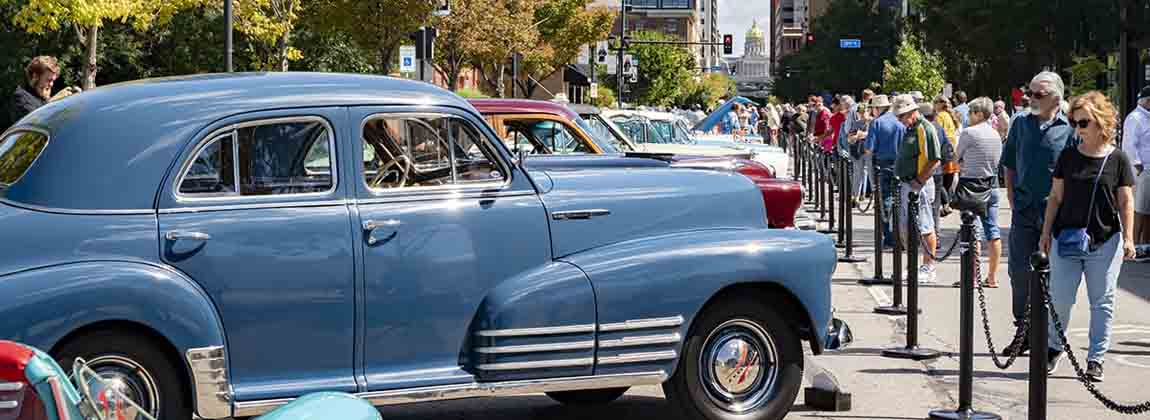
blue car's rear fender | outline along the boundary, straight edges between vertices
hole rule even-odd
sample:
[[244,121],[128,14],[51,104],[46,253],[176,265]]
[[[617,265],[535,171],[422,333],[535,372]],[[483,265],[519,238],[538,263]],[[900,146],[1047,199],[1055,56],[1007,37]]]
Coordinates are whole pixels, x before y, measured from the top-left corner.
[[[836,264],[833,243],[823,235],[787,230],[751,229],[733,229],[684,232],[618,243],[562,258],[583,269],[590,278],[595,291],[599,323],[619,325],[619,335],[625,335],[630,328],[625,327],[626,321],[649,320],[662,327],[644,329],[643,333],[676,332],[686,339],[692,322],[713,298],[733,288],[747,287],[774,293],[786,292],[790,296],[761,295],[770,299],[766,304],[792,318],[796,329],[809,339],[815,354],[820,353],[831,318],[830,280]],[[629,372],[638,369],[633,365],[606,366],[599,364],[596,374]],[[657,352],[675,348],[681,354],[682,341],[675,345],[627,349],[628,351]],[[666,360],[653,365],[667,372],[674,372],[675,360]],[[611,332],[601,332],[600,341],[613,339]],[[804,317],[789,313],[787,309],[797,309]],[[601,348],[600,357],[606,355]]]

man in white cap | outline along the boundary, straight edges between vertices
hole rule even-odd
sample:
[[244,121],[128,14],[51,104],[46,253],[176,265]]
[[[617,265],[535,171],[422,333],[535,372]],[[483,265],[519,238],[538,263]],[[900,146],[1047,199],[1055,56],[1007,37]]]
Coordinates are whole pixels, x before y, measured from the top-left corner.
[[[1074,129],[1060,108],[1066,87],[1058,73],[1045,71],[1036,75],[1031,81],[1029,94],[1031,111],[1013,121],[1003,148],[1001,162],[1005,169],[1005,183],[1012,214],[1008,246],[1013,313],[1015,324],[1018,328],[1024,327],[1029,295],[1029,283],[1037,278],[1030,265],[1030,256],[1038,250],[1044,222],[1047,198],[1051,191],[1055,164],[1063,149],[1079,143]],[[1024,334],[1015,336],[1021,338],[1021,343],[1017,343],[1020,353],[1028,350],[1028,342]],[[1056,366],[1061,353],[1051,350],[1049,356],[1050,366]]]
[[[900,95],[894,99],[893,107],[895,114],[906,129],[905,136],[899,144],[895,166],[895,174],[901,182],[900,195],[902,216],[900,220],[904,225],[907,221],[908,196],[911,190],[919,194],[918,204],[916,233],[921,236],[923,248],[934,251],[937,247],[937,238],[932,208],[935,196],[934,171],[941,163],[941,147],[935,127],[920,114],[920,108],[911,95]],[[935,263],[929,252],[922,252],[922,261],[918,274],[918,282],[923,283],[932,283],[935,279]],[[911,233],[911,227],[900,227],[900,234],[905,239]]]
[[1150,86],[1145,86],[1138,96],[1136,108],[1126,117],[1123,127],[1123,133],[1122,146],[1123,150],[1131,159],[1138,177],[1136,188],[1135,209],[1135,245],[1150,245],[1150,171],[1146,170],[1145,165],[1150,162]]

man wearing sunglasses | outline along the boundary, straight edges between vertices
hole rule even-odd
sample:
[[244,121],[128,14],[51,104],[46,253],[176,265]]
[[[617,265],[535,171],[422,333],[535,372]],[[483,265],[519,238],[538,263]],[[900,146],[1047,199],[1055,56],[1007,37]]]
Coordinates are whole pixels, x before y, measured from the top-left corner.
[[[1029,95],[1031,112],[1017,118],[1012,124],[1003,149],[1001,162],[1005,169],[1006,194],[1012,210],[1011,228],[1009,238],[1009,274],[1011,282],[1014,323],[1020,328],[1025,320],[1025,312],[1029,298],[1029,282],[1036,277],[1030,266],[1030,255],[1038,250],[1044,221],[1044,213],[1047,199],[1052,187],[1053,168],[1059,155],[1065,147],[1077,145],[1078,141],[1074,130],[1060,106],[1066,88],[1058,73],[1043,71],[1031,79]],[[1020,352],[1028,351],[1026,336],[1021,336],[1022,343],[1012,343],[1005,352],[1012,348],[1019,348]]]
[[1122,149],[1131,158],[1137,177],[1134,205],[1135,214],[1134,241],[1136,245],[1150,245],[1150,171],[1146,170],[1145,166],[1150,160],[1150,86],[1146,86],[1140,92],[1137,102],[1138,106],[1126,117],[1123,127]]

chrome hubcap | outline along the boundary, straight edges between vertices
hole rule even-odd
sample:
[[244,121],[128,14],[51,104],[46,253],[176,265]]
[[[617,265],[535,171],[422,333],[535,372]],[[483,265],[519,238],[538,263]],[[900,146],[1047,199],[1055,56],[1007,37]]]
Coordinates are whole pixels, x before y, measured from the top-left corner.
[[769,398],[773,391],[777,375],[777,351],[773,341],[765,331],[755,323],[741,319],[735,319],[722,324],[709,335],[704,344],[700,357],[700,379],[708,397],[721,408],[727,411],[738,414],[749,412],[761,407]]
[[89,395],[101,395],[105,388],[111,388],[128,398],[155,417],[159,418],[159,392],[154,379],[150,373],[133,360],[120,356],[101,356],[89,360],[87,364],[89,368],[100,376],[104,384],[93,381],[88,384],[92,391]]

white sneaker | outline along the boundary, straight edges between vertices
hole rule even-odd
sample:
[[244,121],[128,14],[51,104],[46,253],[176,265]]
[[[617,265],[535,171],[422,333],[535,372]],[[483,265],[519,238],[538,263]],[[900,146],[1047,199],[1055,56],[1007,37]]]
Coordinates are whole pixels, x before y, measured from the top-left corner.
[[935,267],[932,265],[921,265],[918,274],[918,282],[921,284],[928,284],[936,282],[936,276]]

